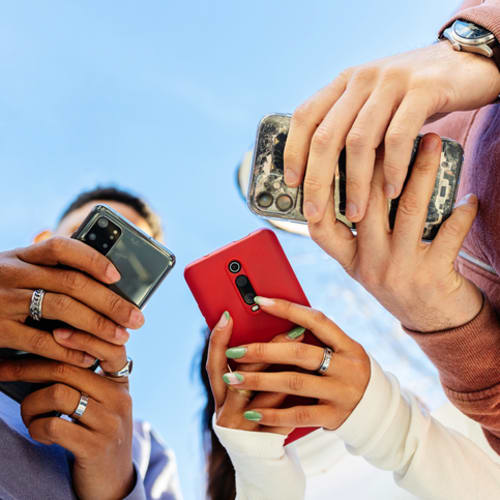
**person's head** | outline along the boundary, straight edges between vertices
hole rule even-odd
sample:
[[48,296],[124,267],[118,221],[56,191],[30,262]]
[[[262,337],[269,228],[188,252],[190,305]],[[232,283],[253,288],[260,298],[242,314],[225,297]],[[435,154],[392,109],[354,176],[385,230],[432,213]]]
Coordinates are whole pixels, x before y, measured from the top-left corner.
[[41,241],[53,235],[66,236],[71,236],[80,225],[94,206],[98,204],[105,204],[117,211],[138,227],[159,241],[163,241],[163,234],[160,218],[143,199],[125,190],[110,186],[104,187],[99,186],[93,189],[81,192],[62,212],[53,231],[45,231],[41,233],[36,237],[36,241]]

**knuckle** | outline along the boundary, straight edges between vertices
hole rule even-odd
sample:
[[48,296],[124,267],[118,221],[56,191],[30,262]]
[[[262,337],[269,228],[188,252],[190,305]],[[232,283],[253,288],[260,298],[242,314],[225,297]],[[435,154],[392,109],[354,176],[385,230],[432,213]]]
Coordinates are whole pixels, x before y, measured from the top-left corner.
[[56,440],[59,435],[59,428],[60,430],[59,422],[59,418],[48,418],[44,423],[44,430],[46,435],[52,440]]
[[365,186],[361,179],[356,176],[353,175],[353,172],[348,172],[347,179],[347,188],[350,195],[362,192],[365,188]]
[[112,314],[116,316],[128,316],[132,307],[127,305],[121,297],[113,293],[114,294],[110,294],[108,301],[108,311]]
[[253,353],[254,357],[258,360],[262,360],[265,359],[268,351],[267,344],[263,343],[258,343],[253,345]]
[[312,316],[313,322],[316,326],[320,328],[325,325],[329,323],[329,319],[327,317],[322,311],[316,310],[311,310],[311,314]]
[[316,193],[320,191],[322,187],[322,184],[315,178],[308,175],[305,179],[303,184],[305,190],[311,192]]
[[458,220],[449,218],[443,224],[441,230],[444,234],[450,238],[457,238],[461,236],[463,231],[463,227]]
[[287,383],[288,383],[288,387],[293,393],[298,392],[300,392],[303,388],[304,384],[304,380],[301,375],[302,374],[297,373],[293,373],[289,375]]
[[400,200],[398,207],[398,211],[404,215],[412,217],[418,215],[421,209],[421,205],[418,198],[415,194],[410,192],[406,192]]
[[304,407],[296,407],[294,413],[294,418],[295,422],[299,425],[305,425],[309,423],[310,423],[311,418],[310,417],[310,410]]
[[111,322],[103,316],[99,314],[96,314],[94,319],[95,323],[96,333],[104,333],[102,332],[108,333],[112,335],[114,333],[114,329],[112,326]]
[[66,386],[62,384],[55,384],[50,387],[49,393],[49,397],[52,403],[54,404],[55,408],[61,408],[68,399],[71,394],[71,390]]
[[346,141],[346,147],[348,151],[352,153],[357,153],[362,151],[367,148],[368,144],[367,138],[367,134],[363,131],[358,129],[352,129],[347,136]]
[[51,256],[56,257],[60,256],[64,252],[67,247],[67,240],[60,236],[55,236],[48,239],[45,244],[48,252]]
[[46,353],[48,349],[51,342],[51,338],[48,333],[43,332],[39,331],[35,331],[32,335],[30,339],[29,344],[35,354]]
[[321,152],[328,149],[334,138],[333,133],[328,126],[323,123],[321,123],[316,130],[313,135],[311,143],[311,148],[316,151]]
[[399,67],[395,66],[389,66],[391,67],[385,68],[381,76],[381,83],[384,85],[395,83],[401,84],[402,82],[406,82],[407,78],[407,71]]
[[308,359],[309,353],[308,346],[302,343],[295,343],[290,345],[292,345],[294,359],[298,361],[302,361]]
[[372,289],[376,287],[380,284],[380,280],[378,271],[371,266],[363,266],[359,268],[358,273],[359,281],[365,286]]
[[408,139],[408,134],[403,131],[404,130],[393,128],[388,131],[385,138],[385,145],[386,149],[392,149],[401,147]]
[[9,363],[1,366],[0,371],[0,375],[2,379],[9,380],[22,380],[27,377],[25,377],[25,373],[26,373],[24,365],[21,363]]
[[52,372],[54,379],[55,380],[59,380],[64,381],[68,379],[70,377],[72,368],[71,366],[65,363],[61,362],[57,362],[52,364]]
[[55,294],[53,297],[53,301],[55,309],[59,312],[65,313],[69,311],[71,307],[72,303],[72,301],[68,296],[60,294]]
[[374,82],[377,77],[379,70],[375,67],[367,66],[363,66],[355,70],[351,78],[352,83],[358,86],[365,86]]
[[72,292],[81,291],[85,286],[85,280],[82,275],[78,272],[74,271],[67,271],[62,274],[62,280],[64,288]]
[[313,110],[313,103],[311,100],[307,100],[299,105],[295,110],[292,116],[292,121],[294,121],[297,125],[301,125],[305,124],[310,121],[310,117],[312,116]]

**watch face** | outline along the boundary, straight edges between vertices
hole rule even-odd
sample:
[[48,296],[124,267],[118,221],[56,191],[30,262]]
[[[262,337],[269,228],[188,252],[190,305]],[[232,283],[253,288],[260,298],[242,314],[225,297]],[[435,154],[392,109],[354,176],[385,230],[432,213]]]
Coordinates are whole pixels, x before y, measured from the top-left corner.
[[472,41],[476,41],[482,38],[491,36],[491,32],[483,28],[472,23],[465,21],[459,20],[454,23],[453,28],[456,34],[461,37]]

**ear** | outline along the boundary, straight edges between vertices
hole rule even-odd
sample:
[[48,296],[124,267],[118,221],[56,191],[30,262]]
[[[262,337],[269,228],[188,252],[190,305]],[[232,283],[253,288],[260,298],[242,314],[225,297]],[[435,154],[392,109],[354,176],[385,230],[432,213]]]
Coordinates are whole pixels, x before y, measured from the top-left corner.
[[53,233],[49,230],[45,230],[40,233],[36,235],[34,239],[34,243],[38,243],[46,240],[53,236]]

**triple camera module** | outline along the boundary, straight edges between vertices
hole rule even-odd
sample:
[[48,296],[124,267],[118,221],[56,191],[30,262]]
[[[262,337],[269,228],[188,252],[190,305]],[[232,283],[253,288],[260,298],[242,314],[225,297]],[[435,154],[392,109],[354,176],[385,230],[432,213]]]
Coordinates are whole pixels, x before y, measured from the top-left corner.
[[245,303],[251,306],[252,311],[258,311],[259,307],[254,301],[256,294],[247,276],[243,274],[238,274],[241,271],[242,267],[240,262],[236,260],[232,260],[228,266],[229,271],[233,274],[237,274],[235,281],[236,286]]
[[91,246],[105,256],[120,237],[121,231],[119,227],[117,226],[110,220],[105,217],[100,217],[94,225],[89,230],[85,236],[85,242]]

